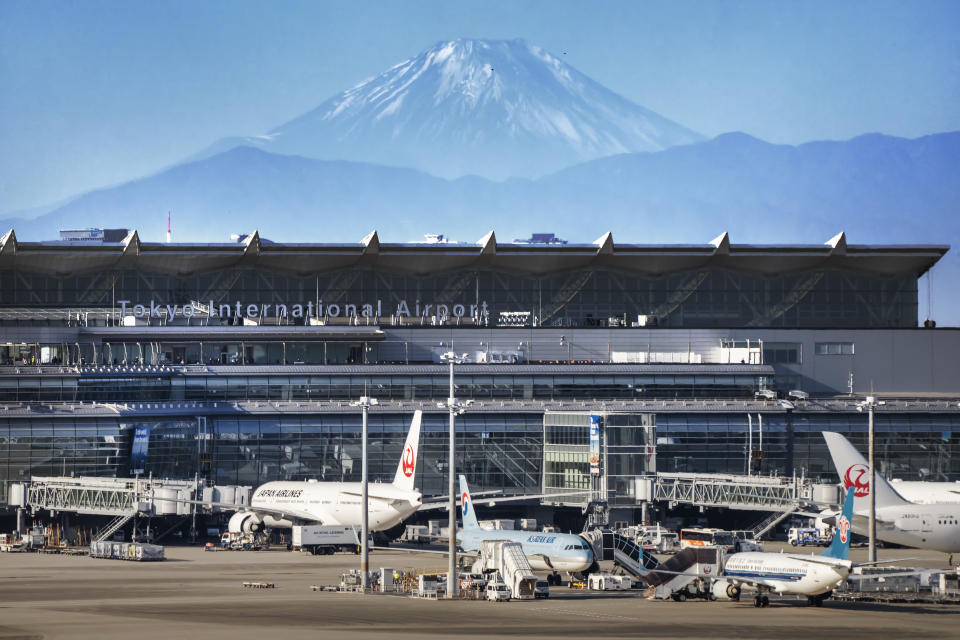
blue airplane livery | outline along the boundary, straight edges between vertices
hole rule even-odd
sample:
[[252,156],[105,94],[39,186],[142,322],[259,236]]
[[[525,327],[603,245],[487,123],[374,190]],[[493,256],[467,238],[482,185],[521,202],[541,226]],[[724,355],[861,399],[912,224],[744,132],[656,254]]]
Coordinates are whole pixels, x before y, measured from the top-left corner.
[[490,530],[480,527],[469,492],[465,476],[459,475],[462,510],[463,527],[459,543],[461,550],[466,553],[478,553],[484,540],[503,540],[519,542],[533,569],[552,571],[556,574],[561,571],[570,573],[585,572],[594,564],[594,555],[590,544],[579,535],[558,533],[532,533],[528,531],[502,530]]

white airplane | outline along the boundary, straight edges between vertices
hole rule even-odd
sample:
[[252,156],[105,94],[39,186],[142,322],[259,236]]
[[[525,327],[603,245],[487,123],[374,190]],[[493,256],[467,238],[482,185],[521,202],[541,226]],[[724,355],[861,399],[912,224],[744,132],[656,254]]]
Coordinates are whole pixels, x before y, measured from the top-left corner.
[[[849,558],[854,497],[854,488],[847,493],[836,527],[836,533],[830,546],[819,555],[809,555],[768,552],[744,552],[733,554],[726,559],[721,577],[704,574],[694,574],[715,579],[712,592],[739,600],[741,586],[750,586],[758,590],[753,603],[757,607],[769,606],[768,593],[807,596],[810,606],[822,606],[823,601],[829,598],[833,590],[846,580],[870,579],[876,577],[871,575],[850,575],[853,567],[900,561],[898,560],[854,564]],[[665,573],[679,575],[690,572],[677,572],[652,569],[650,573]],[[889,576],[912,575],[914,571],[884,574]]]
[[911,481],[896,479],[891,479],[891,483],[896,491],[905,499],[916,504],[949,504],[960,503],[960,481],[946,482]]
[[[849,577],[853,565],[849,558],[851,519],[854,501],[852,488],[847,494],[832,544],[818,556],[767,552],[743,552],[730,555],[724,565],[723,581],[737,589],[742,585],[748,585],[758,589],[754,602],[756,607],[769,606],[769,599],[766,593],[773,592],[784,595],[805,595],[812,606],[820,606],[834,588]],[[734,596],[728,587],[727,593]]]
[[[228,530],[232,532],[255,532],[263,528],[288,528],[294,525],[309,524],[361,526],[361,508],[362,486],[361,482],[323,482],[309,480],[305,481],[278,481],[265,483],[255,490],[249,506],[214,502],[214,506],[239,509],[229,520]],[[414,487],[422,412],[418,409],[414,414],[394,479],[392,484],[368,483],[368,524],[371,531],[379,531],[392,527],[416,512],[422,502],[422,495]]]
[[[917,504],[909,501],[899,494],[887,480],[876,473],[876,533],[877,539],[910,547],[953,553],[960,551],[960,504]],[[855,489],[853,522],[854,532],[864,535],[868,533],[869,496],[871,488],[867,461],[843,435],[830,432],[822,432],[844,489]]]
[[594,563],[594,555],[590,544],[580,536],[575,534],[532,532],[519,530],[489,530],[481,527],[476,515],[465,476],[460,474],[461,510],[463,527],[459,540],[459,546],[466,554],[479,554],[483,541],[490,540],[503,540],[519,543],[533,570],[552,571],[555,577],[559,571],[571,573],[587,571]]

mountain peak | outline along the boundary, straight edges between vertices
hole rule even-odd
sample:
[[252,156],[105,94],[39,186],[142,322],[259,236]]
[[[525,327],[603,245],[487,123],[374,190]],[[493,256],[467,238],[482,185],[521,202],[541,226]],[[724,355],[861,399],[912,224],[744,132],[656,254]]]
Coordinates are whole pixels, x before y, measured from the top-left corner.
[[218,152],[240,143],[254,145],[272,152],[324,159],[341,159],[415,168],[447,179],[476,174],[489,178],[536,177],[579,162],[618,153],[657,150],[701,140],[701,136],[609,90],[543,48],[520,39],[494,40],[464,38],[442,41],[331,98],[309,112],[258,137],[226,139],[211,149]]

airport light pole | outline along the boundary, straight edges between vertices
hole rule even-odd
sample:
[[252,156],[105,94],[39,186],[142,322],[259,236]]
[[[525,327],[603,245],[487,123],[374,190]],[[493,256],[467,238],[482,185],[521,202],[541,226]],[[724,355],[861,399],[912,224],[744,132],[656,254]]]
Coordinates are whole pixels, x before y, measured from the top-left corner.
[[[466,405],[457,401],[455,397],[454,376],[454,365],[467,361],[467,354],[459,354],[449,351],[440,356],[442,360],[449,363],[449,396],[446,403],[449,413],[449,473],[448,492],[449,496],[448,549],[449,558],[447,584],[447,597],[452,598],[458,596],[457,565],[456,521],[455,460],[455,416],[464,412]],[[443,407],[442,402],[437,405]]]
[[350,406],[360,406],[362,413],[362,475],[361,482],[362,486],[361,509],[361,586],[365,593],[369,587],[369,521],[368,468],[368,408],[378,404],[378,400],[367,396],[361,396],[358,402],[352,402]]
[[876,512],[875,477],[876,473],[875,469],[874,444],[874,415],[875,407],[878,403],[875,396],[870,395],[856,406],[861,413],[866,406],[868,413],[868,441],[869,497],[868,532],[868,562],[877,562],[876,543]]

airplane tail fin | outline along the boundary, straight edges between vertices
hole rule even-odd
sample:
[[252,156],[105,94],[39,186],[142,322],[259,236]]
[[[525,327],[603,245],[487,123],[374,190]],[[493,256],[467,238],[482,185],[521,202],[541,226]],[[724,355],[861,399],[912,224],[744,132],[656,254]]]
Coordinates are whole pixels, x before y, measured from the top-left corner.
[[459,483],[461,496],[461,509],[463,528],[465,531],[469,529],[479,529],[480,526],[473,507],[473,502],[470,496],[466,479],[464,475],[459,475]]
[[850,541],[852,536],[852,515],[856,488],[851,486],[847,491],[844,501],[841,515],[837,520],[835,533],[831,545],[820,555],[823,557],[844,560],[849,560]]
[[408,491],[413,491],[418,453],[422,415],[422,410],[416,410],[413,416],[406,441],[403,448],[393,484],[397,488]]
[[[860,513],[869,509],[868,499],[871,490],[869,469],[868,462],[844,436],[838,433],[828,432],[821,432],[825,439],[838,475],[845,491],[851,487],[855,489],[854,496],[854,511]],[[876,508],[891,506],[909,504],[892,486],[881,474],[875,472],[876,488]]]

